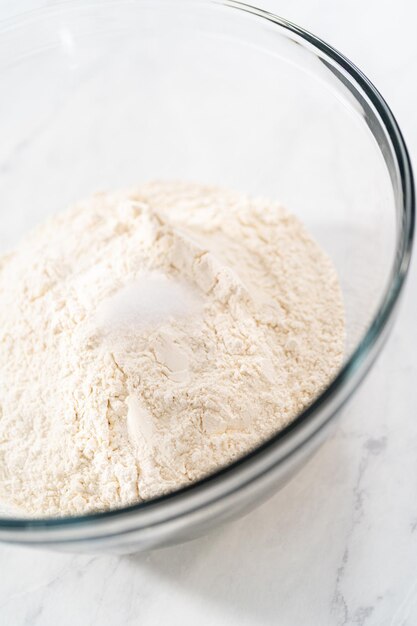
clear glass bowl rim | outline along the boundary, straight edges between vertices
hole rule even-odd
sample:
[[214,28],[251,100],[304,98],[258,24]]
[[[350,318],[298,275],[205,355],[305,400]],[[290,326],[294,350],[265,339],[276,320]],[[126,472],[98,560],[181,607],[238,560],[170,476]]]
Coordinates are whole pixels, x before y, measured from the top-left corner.
[[[411,162],[401,131],[389,107],[379,92],[366,76],[350,61],[333,47],[306,30],[283,18],[262,9],[234,0],[193,0],[193,6],[199,5],[226,6],[266,20],[298,36],[348,74],[350,79],[363,91],[375,109],[390,139],[398,170],[402,200],[400,209],[401,229],[397,240],[395,262],[390,275],[384,296],[365,334],[337,376],[315,401],[284,429],[245,456],[226,467],[191,485],[155,499],[116,509],[77,516],[53,518],[0,518],[0,530],[3,538],[7,539],[8,530],[16,539],[16,534],[24,536],[27,530],[45,540],[49,531],[79,528],[77,540],[81,539],[86,526],[116,519],[120,521],[125,517],[134,517],[138,521],[141,513],[150,510],[158,510],[160,521],[171,518],[165,515],[171,503],[180,499],[185,504],[183,514],[213,502],[213,493],[208,490],[208,497],[204,497],[204,490],[213,485],[220,484],[247,466],[305,429],[319,413],[325,403],[335,399],[337,407],[326,421],[320,424],[278,461],[283,461],[301,447],[333,418],[347,398],[339,398],[343,389],[355,375],[356,380],[347,397],[350,397],[372,364],[382,345],[382,341],[396,310],[409,267],[413,242],[415,217],[415,195]],[[36,9],[0,23],[0,38],[3,32],[17,29],[33,19],[41,19],[55,11],[70,11],[74,8],[73,3],[59,2],[41,9]],[[114,3],[80,3],[75,5],[100,9]],[[130,0],[119,4],[141,4]]]

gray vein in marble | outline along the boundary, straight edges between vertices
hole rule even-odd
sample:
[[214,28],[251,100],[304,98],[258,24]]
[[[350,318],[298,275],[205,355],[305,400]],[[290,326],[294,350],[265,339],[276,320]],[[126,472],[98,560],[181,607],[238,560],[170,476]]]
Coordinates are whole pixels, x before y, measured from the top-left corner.
[[384,436],[379,438],[368,438],[363,445],[363,453],[358,469],[356,482],[353,488],[353,514],[351,524],[345,542],[345,547],[341,561],[336,574],[335,588],[332,601],[332,611],[336,616],[338,626],[346,626],[349,624],[356,624],[359,626],[365,626],[366,621],[371,617],[374,607],[371,606],[359,607],[352,613],[344,596],[342,588],[343,580],[349,560],[350,545],[354,534],[364,517],[365,511],[365,501],[366,491],[362,485],[366,471],[373,457],[383,453],[387,445],[387,438]]

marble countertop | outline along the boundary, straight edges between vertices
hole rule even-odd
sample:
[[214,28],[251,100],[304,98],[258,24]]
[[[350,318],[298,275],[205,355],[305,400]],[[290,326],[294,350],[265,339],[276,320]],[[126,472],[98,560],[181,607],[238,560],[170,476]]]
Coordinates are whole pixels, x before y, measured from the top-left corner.
[[[144,555],[123,557],[66,555],[0,545],[0,623],[9,626],[72,626],[157,625],[215,625],[343,626],[411,626],[417,623],[417,382],[417,289],[416,256],[396,326],[377,364],[345,413],[336,432],[315,457],[283,490],[249,515],[196,541]],[[394,110],[413,156],[417,154],[417,82],[414,69],[417,63],[417,41],[415,34],[417,6],[413,0],[400,0],[394,5],[387,0],[297,0],[262,0],[258,4],[305,26],[344,52],[373,80]],[[44,0],[1,0],[0,19],[39,4],[49,4]]]

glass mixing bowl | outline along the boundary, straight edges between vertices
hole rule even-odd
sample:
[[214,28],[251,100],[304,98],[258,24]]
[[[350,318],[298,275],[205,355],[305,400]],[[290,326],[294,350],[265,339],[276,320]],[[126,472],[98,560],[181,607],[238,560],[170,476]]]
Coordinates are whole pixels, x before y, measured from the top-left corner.
[[0,250],[13,245],[27,229],[67,204],[95,190],[125,187],[155,178],[184,179],[210,183],[278,199],[300,217],[333,260],[339,273],[346,308],[347,340],[345,362],[334,382],[292,424],[242,459],[190,487],[149,502],[107,512],[62,519],[16,519],[4,513],[0,521],[0,540],[77,551],[131,552],[185,540],[249,509],[277,490],[315,451],[373,362],[389,331],[409,264],[413,232],[414,208],[412,173],[406,147],[392,113],[376,89],[354,65],[323,41],[287,21],[255,8],[231,1],[135,0],[99,3],[70,1],[0,24],[0,195],[1,217]]

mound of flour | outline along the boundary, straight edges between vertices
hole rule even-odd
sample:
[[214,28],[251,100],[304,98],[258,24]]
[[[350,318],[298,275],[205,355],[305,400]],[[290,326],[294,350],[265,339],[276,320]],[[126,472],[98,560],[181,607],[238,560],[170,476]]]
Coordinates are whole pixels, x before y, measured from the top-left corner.
[[193,482],[242,455],[290,422],[327,385],[341,363],[344,341],[343,305],[337,275],[330,261],[296,218],[274,203],[200,185],[156,182],[126,193],[97,194],[45,223],[0,261],[0,502],[25,514],[40,516],[74,514],[120,506],[159,495]]

